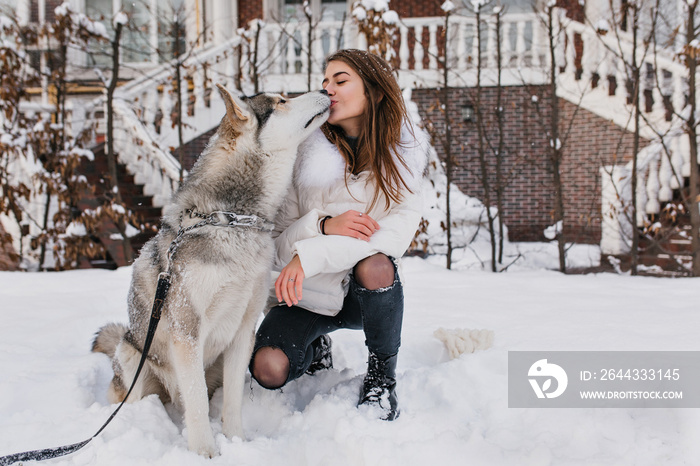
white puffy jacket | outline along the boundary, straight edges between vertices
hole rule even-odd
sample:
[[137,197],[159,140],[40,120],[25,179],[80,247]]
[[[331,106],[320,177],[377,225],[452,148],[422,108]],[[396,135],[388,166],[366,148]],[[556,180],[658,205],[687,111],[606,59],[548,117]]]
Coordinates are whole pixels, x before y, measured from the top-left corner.
[[[427,136],[420,128],[414,128],[415,137],[404,127],[400,152],[409,169],[397,162],[401,174],[413,193],[405,192],[402,202],[392,204],[386,210],[384,198],[380,197],[371,211],[367,211],[375,189],[375,183],[369,179],[367,172],[348,176],[347,188],[345,182],[346,162],[336,147],[326,139],[321,130],[316,131],[300,146],[294,172],[293,184],[276,220],[275,240],[276,250],[275,270],[279,272],[295,255],[299,256],[305,275],[303,286],[303,297],[298,306],[320,314],[335,315],[340,311],[348,287],[348,274],[360,260],[380,252],[397,259],[401,257],[409,246],[419,224],[422,213],[421,187],[429,148]],[[349,210],[365,212],[378,222],[380,228],[371,237],[369,242],[341,235],[322,235],[319,228],[320,219],[328,215],[337,216]]]

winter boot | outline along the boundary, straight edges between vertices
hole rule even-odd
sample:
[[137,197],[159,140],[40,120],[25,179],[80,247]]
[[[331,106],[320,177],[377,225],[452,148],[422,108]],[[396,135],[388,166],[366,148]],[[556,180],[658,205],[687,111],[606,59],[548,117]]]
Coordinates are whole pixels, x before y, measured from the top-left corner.
[[396,419],[400,413],[398,406],[398,402],[395,390],[396,384],[396,374],[397,354],[383,359],[370,351],[368,362],[368,370],[364,380],[358,405],[370,405],[379,407],[382,412],[381,419],[390,421]]
[[318,371],[326,369],[331,369],[333,366],[331,349],[332,345],[332,341],[328,335],[321,335],[315,340],[311,344],[314,351],[314,356],[311,364],[305,374],[312,375]]

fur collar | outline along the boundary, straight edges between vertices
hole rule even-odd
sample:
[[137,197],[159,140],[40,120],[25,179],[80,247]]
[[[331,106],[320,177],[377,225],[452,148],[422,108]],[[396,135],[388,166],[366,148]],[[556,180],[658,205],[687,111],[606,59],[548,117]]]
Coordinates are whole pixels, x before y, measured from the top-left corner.
[[[318,129],[300,145],[294,173],[294,183],[297,188],[327,188],[343,181],[346,168],[346,163],[336,146],[328,141],[322,131]],[[429,147],[429,141],[424,130],[414,125],[415,139],[405,124],[402,129],[401,139],[403,146],[399,148],[399,152],[408,167],[408,171],[399,161],[397,164],[399,171],[411,190],[415,190],[419,188],[427,162]]]

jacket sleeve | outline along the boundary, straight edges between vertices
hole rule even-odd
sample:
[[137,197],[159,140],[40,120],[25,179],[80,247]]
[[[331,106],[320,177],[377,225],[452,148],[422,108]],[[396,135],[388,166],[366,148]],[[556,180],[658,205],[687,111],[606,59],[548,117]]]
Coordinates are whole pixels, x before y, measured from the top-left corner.
[[380,252],[395,258],[400,258],[408,248],[418,227],[422,213],[422,196],[418,192],[406,196],[401,203],[392,206],[386,216],[377,221],[381,227],[371,237],[369,242],[345,236],[335,235],[319,235],[316,223],[320,215],[315,212],[315,221],[313,225],[315,236],[298,240],[291,245],[291,257],[295,254],[299,255],[306,278],[321,273],[333,273],[351,269],[361,260],[372,255]]
[[275,242],[276,254],[275,264],[276,268],[280,269],[290,262],[293,257],[294,244],[298,241],[319,235],[318,224],[319,219],[323,213],[316,209],[313,209],[301,217],[299,202],[299,198],[297,190],[292,186],[289,190],[283,206],[280,210],[275,222],[275,228],[272,233]]
[[316,209],[312,209],[308,213],[289,224],[275,239],[276,254],[279,266],[282,267],[289,263],[296,253],[295,244],[300,241],[312,239],[321,235],[318,226],[319,219],[326,215]]

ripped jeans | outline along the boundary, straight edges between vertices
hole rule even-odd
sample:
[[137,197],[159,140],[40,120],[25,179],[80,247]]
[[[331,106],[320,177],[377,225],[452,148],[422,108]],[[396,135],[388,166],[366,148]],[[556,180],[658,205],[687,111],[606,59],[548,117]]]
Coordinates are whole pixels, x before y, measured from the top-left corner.
[[396,264],[393,260],[394,266],[394,282],[390,287],[374,290],[363,288],[355,281],[354,274],[350,274],[349,289],[340,312],[334,316],[321,315],[296,306],[288,307],[284,305],[273,307],[265,317],[256,334],[254,353],[262,347],[272,347],[282,349],[291,365],[286,383],[303,375],[312,363],[314,353],[311,343],[320,336],[341,329],[363,329],[365,334],[365,343],[369,350],[382,358],[397,354],[401,341],[401,331],[404,305],[403,288],[396,269]]

